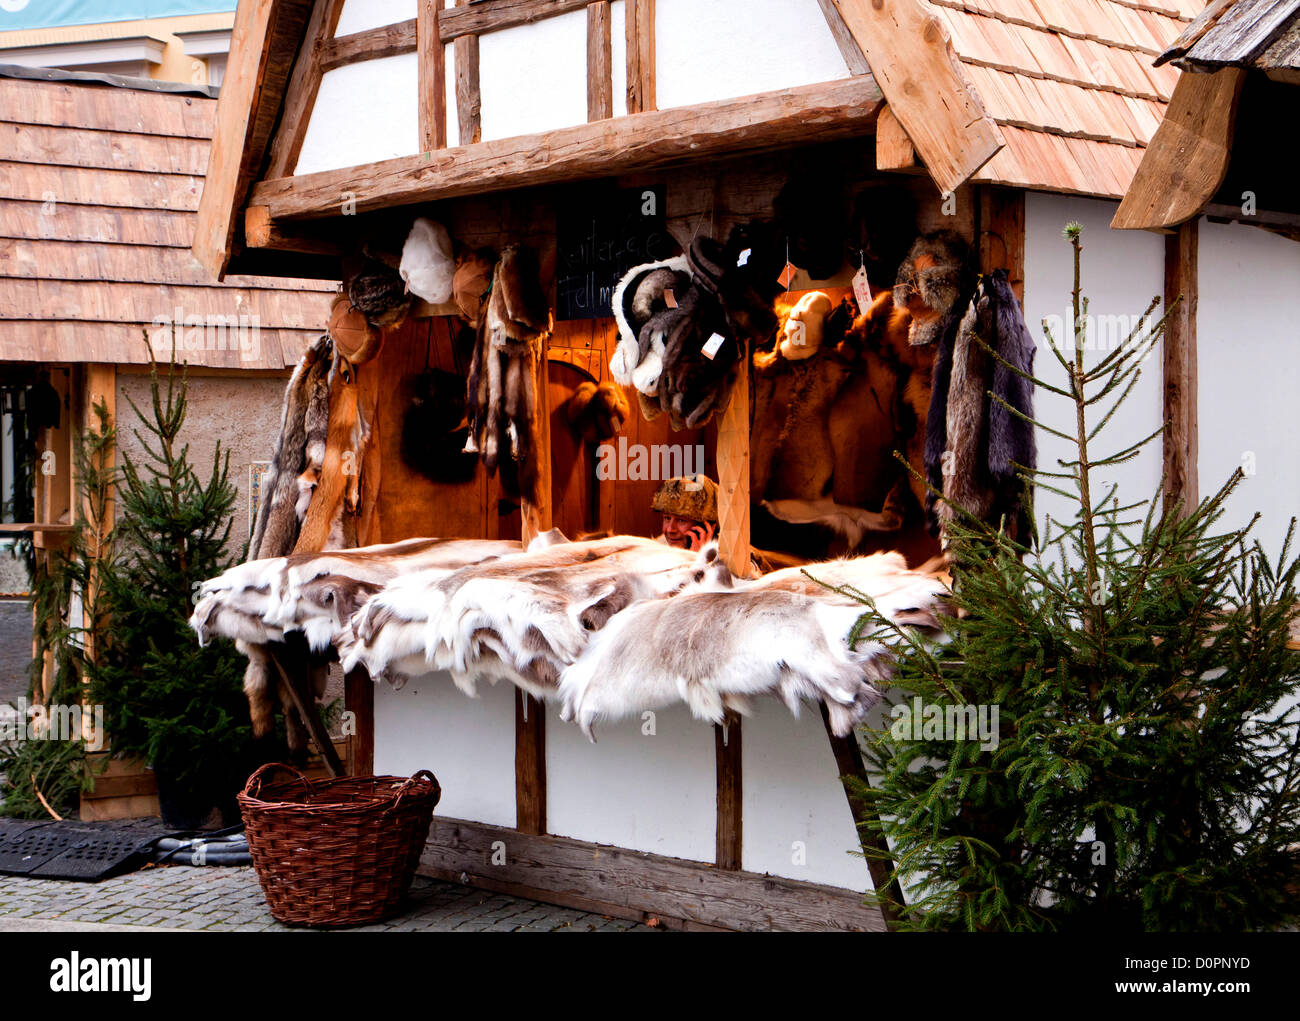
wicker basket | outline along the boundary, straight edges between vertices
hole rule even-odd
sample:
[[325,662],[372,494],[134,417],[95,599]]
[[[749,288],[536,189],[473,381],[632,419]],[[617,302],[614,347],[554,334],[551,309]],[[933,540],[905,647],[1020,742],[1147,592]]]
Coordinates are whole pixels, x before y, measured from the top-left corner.
[[[252,860],[273,917],[285,924],[334,927],[371,923],[393,914],[410,885],[442,790],[433,774],[424,769],[407,779],[390,776],[348,777],[311,781],[297,770],[282,764],[267,764],[254,772],[237,798],[243,814]],[[265,784],[263,775],[278,768],[297,774],[293,779]]]

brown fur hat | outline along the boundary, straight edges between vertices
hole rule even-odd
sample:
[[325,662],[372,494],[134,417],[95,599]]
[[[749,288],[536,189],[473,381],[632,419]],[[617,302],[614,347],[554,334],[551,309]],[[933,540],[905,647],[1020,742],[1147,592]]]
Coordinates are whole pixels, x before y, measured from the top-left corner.
[[652,503],[652,509],[663,514],[669,514],[695,521],[718,523],[717,484],[701,473],[691,476],[677,477],[664,481],[655,493]]
[[571,429],[586,442],[601,442],[617,435],[630,413],[630,405],[621,387],[608,381],[597,384],[591,381],[585,381],[577,387],[565,406],[566,416]]
[[917,239],[900,266],[893,292],[895,305],[909,310],[912,314],[910,342],[915,345],[935,343],[939,338],[939,333],[946,318],[964,298],[968,297],[975,281],[973,254],[968,243],[953,231],[945,230],[923,235]]

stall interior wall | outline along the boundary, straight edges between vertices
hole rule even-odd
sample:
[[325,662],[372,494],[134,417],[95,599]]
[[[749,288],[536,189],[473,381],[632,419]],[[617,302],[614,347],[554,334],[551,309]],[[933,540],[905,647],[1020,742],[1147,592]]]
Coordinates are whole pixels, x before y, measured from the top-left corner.
[[[706,862],[714,859],[716,814],[714,729],[678,708],[600,728],[596,746],[547,709],[547,831],[554,834]],[[823,725],[811,706],[796,720],[775,701],[743,724],[744,868],[854,890],[870,888],[852,817]],[[375,770],[396,775],[430,767],[445,785],[441,815],[498,825],[514,826],[514,689],[483,685],[473,701],[454,688],[446,675],[425,675],[396,692],[381,684],[376,699]],[[918,233],[948,227],[973,240],[975,194],[964,187],[947,206],[926,178],[875,175],[872,139],[857,143],[721,161],[708,166],[619,179],[619,187],[665,186],[667,228],[682,247],[700,233],[724,238],[733,223],[772,216],[772,199],[799,167],[833,165],[850,181],[849,194],[886,186],[907,188],[917,201]],[[384,379],[379,425],[382,459],[378,542],[425,534],[508,537],[519,535],[518,514],[499,515],[500,486],[482,476],[455,487],[428,481],[402,463],[400,431],[414,378],[428,366],[458,370],[452,348],[453,320],[437,317],[412,320],[388,337],[378,363]],[[555,523],[573,535],[578,524],[644,535],[658,534],[659,518],[649,508],[657,480],[600,482],[589,492],[592,452],[573,449],[560,403],[578,378],[604,379],[615,326],[609,318],[558,323],[550,344]],[[557,188],[543,192],[482,197],[403,213],[439,217],[462,245],[495,247],[523,241],[538,249],[544,279],[555,272],[555,209],[572,193]],[[622,434],[633,443],[705,445],[707,471],[716,478],[714,429],[672,434],[664,417],[648,424],[634,407]],[[846,261],[845,283],[855,267]]]
[[[816,0],[656,0],[657,107],[665,109],[843,78],[850,74]],[[583,9],[480,36],[481,137],[483,141],[526,135],[587,122],[587,16]],[[351,64],[326,72],[294,173],[338,169],[418,153],[417,56],[405,54]],[[416,18],[417,0],[346,0],[335,37]],[[610,7],[614,116],[626,115],[625,2],[617,0]],[[449,144],[458,145],[454,49],[448,44],[446,53]]]
[[1223,528],[1243,528],[1257,511],[1262,515],[1253,533],[1271,557],[1276,557],[1291,518],[1300,513],[1300,461],[1295,448],[1294,429],[1296,394],[1300,392],[1300,364],[1293,355],[1300,341],[1300,243],[1249,225],[1202,222],[1199,226],[1197,353],[1198,357],[1199,483],[1202,497],[1211,494],[1240,466],[1246,474],[1221,519]]

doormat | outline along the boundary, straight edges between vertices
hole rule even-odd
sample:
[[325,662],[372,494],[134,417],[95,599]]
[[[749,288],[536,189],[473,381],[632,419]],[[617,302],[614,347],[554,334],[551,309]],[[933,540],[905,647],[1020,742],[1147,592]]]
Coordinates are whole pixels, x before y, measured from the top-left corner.
[[170,832],[159,820],[134,820],[94,823],[71,821],[37,821],[0,819],[0,874],[89,881],[107,878],[137,869],[152,859],[151,843]]

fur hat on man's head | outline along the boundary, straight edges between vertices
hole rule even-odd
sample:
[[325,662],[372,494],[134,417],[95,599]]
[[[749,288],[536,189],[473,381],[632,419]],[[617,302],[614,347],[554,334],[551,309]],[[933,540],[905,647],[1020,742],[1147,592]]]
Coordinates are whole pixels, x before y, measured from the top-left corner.
[[652,509],[663,514],[669,514],[691,520],[716,524],[718,520],[717,499],[717,485],[704,474],[691,475],[665,480],[655,493],[652,503]]
[[953,231],[946,230],[923,235],[917,239],[900,266],[894,290],[894,305],[910,310],[913,319],[910,340],[915,345],[935,343],[939,338],[944,320],[970,292],[976,277],[972,250],[967,242]]

